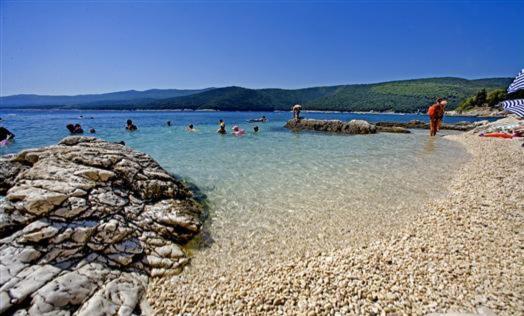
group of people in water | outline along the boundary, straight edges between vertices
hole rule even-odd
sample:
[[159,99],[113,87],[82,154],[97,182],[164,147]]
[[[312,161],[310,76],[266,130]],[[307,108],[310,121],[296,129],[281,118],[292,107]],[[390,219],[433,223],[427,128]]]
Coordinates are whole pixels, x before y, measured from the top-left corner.
[[[436,102],[430,106],[427,113],[429,117],[430,125],[430,136],[435,136],[441,127],[446,107],[448,102],[442,98],[437,98]],[[6,145],[14,139],[14,134],[9,131],[4,127],[0,127],[0,145]],[[83,134],[84,131],[80,124],[67,124],[66,127],[71,134]],[[297,104],[292,107],[293,118],[298,120],[301,119],[300,114],[302,109],[301,105]],[[246,134],[246,130],[242,129],[238,125],[233,126],[231,131],[234,136],[242,136]],[[221,118],[218,123],[219,127],[217,133],[222,135],[227,134],[226,124]],[[130,132],[137,131],[138,127],[134,124],[132,120],[128,119],[126,122],[125,129]],[[264,123],[268,121],[265,115],[263,117],[247,120],[248,123]],[[193,124],[188,124],[185,131],[192,132],[197,132],[197,130]],[[258,133],[260,129],[256,124],[253,128],[253,133]],[[89,132],[93,134],[97,132],[94,128],[90,128]],[[167,121],[166,124],[169,127],[173,125],[171,121]]]
[[[83,134],[84,131],[80,124],[67,124],[66,127],[71,134]],[[137,131],[138,127],[134,124],[132,120],[128,119],[125,126],[125,130],[132,132]],[[218,123],[219,127],[216,133],[223,134],[227,134],[226,125],[224,120],[220,119]],[[242,136],[246,134],[245,130],[236,125],[232,129],[232,134],[236,136]],[[261,116],[263,117],[249,120],[247,121],[251,123],[256,122],[267,122],[268,120],[265,116]],[[196,132],[198,131],[193,124],[188,124],[185,131],[192,132]],[[260,130],[258,126],[253,126],[253,132],[257,134]],[[174,126],[171,120],[166,121],[166,126],[169,127]],[[91,133],[96,133],[96,129],[92,128],[88,131]]]
[[440,130],[442,123],[445,111],[445,109],[447,105],[447,100],[444,99],[439,97],[434,104],[431,105],[428,110],[428,114],[430,122],[430,136],[436,136],[437,132]]
[[[236,125],[232,127],[232,134],[235,136],[242,136],[246,134],[245,130]],[[227,134],[225,122],[221,119],[219,121],[219,127],[217,131],[217,133],[222,134]],[[256,122],[267,122],[268,120],[265,116],[261,116],[263,117],[256,119],[249,120],[247,121],[251,123]],[[259,127],[255,125],[253,129],[254,134],[259,132]]]

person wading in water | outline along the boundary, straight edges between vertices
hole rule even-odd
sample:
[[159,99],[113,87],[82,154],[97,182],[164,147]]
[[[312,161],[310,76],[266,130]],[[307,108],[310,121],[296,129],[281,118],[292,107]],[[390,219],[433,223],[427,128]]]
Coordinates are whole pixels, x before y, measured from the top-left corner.
[[217,133],[221,134],[225,134],[227,133],[226,131],[226,127],[225,123],[221,118],[219,121],[219,130],[218,128]]

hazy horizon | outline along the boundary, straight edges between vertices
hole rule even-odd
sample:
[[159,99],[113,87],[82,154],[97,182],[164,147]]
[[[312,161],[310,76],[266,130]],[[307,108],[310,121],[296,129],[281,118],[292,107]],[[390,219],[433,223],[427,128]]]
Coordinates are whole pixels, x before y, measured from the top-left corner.
[[239,86],[253,89],[270,88],[293,89],[321,86],[374,83],[422,78],[453,77],[471,79],[515,76],[524,66],[524,40],[524,32],[519,19],[524,14],[524,3],[510,1],[488,2],[408,2],[394,3],[389,1],[359,2],[240,2],[168,2],[114,1],[110,2],[50,1],[37,2],[1,0],[0,8],[0,96],[23,94],[54,95],[97,94],[131,90],[170,89],[199,89],[213,87]]

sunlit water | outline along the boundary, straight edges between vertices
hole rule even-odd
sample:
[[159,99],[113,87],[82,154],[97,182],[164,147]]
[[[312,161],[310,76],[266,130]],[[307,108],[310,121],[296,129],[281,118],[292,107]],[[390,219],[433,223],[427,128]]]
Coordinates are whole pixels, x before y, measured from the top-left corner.
[[[308,132],[294,133],[282,128],[290,113],[186,112],[130,112],[0,111],[1,124],[16,134],[16,143],[0,149],[2,154],[17,152],[22,149],[54,144],[67,135],[66,123],[79,123],[87,130],[92,127],[97,130],[96,136],[113,141],[125,141],[127,145],[151,155],[166,169],[194,183],[207,197],[209,216],[206,226],[206,236],[193,250],[195,267],[212,262],[216,265],[227,265],[234,261],[301,254],[307,251],[340,247],[353,242],[383,234],[391,227],[401,224],[417,213],[425,202],[444,193],[446,181],[467,157],[460,145],[440,137],[429,138],[426,131],[415,131],[411,134],[387,134],[344,136]],[[407,121],[426,117],[411,115],[365,115],[333,113],[305,113],[305,117],[344,120],[355,118],[373,121]],[[226,120],[228,131],[235,124],[247,129],[247,134],[242,137],[216,135],[218,118]],[[130,134],[122,128],[129,117],[140,129]],[[245,120],[266,114],[271,122],[251,124]],[[184,127],[191,122],[197,127],[197,133],[187,132]],[[258,135],[251,132],[254,125],[261,127]],[[472,119],[464,118],[450,118],[447,122]],[[171,120],[175,126],[165,127],[166,120]]]

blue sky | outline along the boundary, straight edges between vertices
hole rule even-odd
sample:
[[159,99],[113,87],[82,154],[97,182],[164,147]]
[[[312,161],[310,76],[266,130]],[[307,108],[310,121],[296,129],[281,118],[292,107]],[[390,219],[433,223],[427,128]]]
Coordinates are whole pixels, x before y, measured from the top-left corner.
[[423,77],[454,76],[473,78],[516,75],[524,65],[524,1],[304,1],[200,1],[196,2],[140,1],[1,1],[1,28],[0,38],[1,76],[0,95],[24,93],[53,94],[97,93],[131,89],[170,88],[197,88],[235,85],[254,88],[269,87],[296,88],[309,86],[375,82]]

